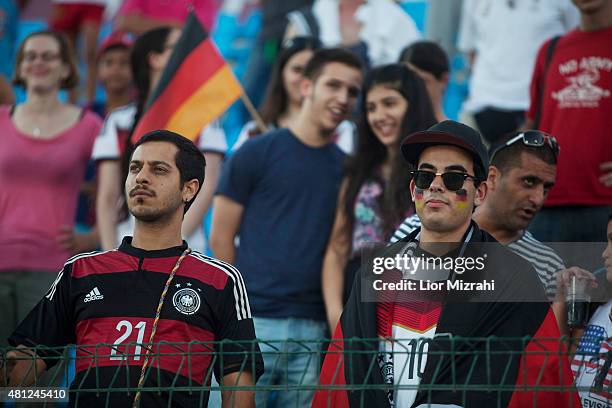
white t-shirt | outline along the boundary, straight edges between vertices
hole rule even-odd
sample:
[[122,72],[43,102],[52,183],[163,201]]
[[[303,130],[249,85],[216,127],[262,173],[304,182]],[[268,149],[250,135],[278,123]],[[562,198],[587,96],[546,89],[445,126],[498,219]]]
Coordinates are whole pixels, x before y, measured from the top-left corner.
[[[367,45],[368,56],[372,66],[393,63],[397,62],[403,48],[416,41],[420,40],[422,36],[413,19],[393,0],[370,0],[359,7],[354,15],[355,19],[361,23],[360,39]],[[312,12],[317,22],[319,30],[319,38],[325,47],[336,47],[341,45],[342,39],[340,27],[339,0],[315,0],[312,6]],[[300,11],[289,13],[287,17],[294,27],[298,36],[313,35]]]
[[[335,137],[337,146],[346,154],[352,154],[354,149],[356,133],[356,127],[354,123],[348,120],[345,120],[340,123],[337,128]],[[254,121],[248,121],[243,127],[238,137],[231,150],[234,151],[238,149],[245,142],[251,137],[250,134],[258,127]],[[269,130],[273,130],[273,126],[269,125]]]
[[[133,124],[136,108],[136,104],[130,104],[112,111],[107,117],[100,133],[95,142],[92,154],[92,159],[97,161],[106,160],[118,160],[122,153],[121,148],[125,143]],[[215,152],[225,155],[227,147],[224,131],[218,122],[215,122],[203,129],[196,143],[202,152]],[[191,248],[202,253],[206,253],[206,241],[202,225],[200,225],[186,240]],[[127,235],[133,235],[135,220],[131,214],[126,219],[117,225],[117,243],[121,242],[122,238]]]
[[579,390],[581,402],[583,407],[603,408],[612,406],[612,394],[609,389],[612,379],[612,368],[610,364],[612,360],[612,301],[608,301],[605,305],[599,307],[589,322],[580,341],[576,354],[570,365],[575,377],[575,383]]
[[[377,310],[377,319],[390,319],[391,327],[391,339],[381,339],[379,346],[380,351],[379,364],[386,384],[390,384],[392,376],[394,386],[412,387],[412,389],[403,388],[395,390],[389,402],[393,408],[409,408],[413,406],[426,365],[428,356],[429,346],[436,333],[441,308],[441,304],[433,304],[426,309],[420,306],[415,309],[404,305],[400,301],[389,306],[386,313],[383,310]],[[417,242],[413,241],[406,244],[402,254],[412,257],[417,246]],[[403,297],[402,300],[412,303],[410,297]]]
[[409,328],[394,324],[392,326],[392,337],[393,341],[387,340],[381,341],[380,345],[383,358],[383,363],[393,368],[393,379],[394,385],[410,386],[414,389],[397,389],[393,395],[394,408],[411,408],[416,398],[422,374],[426,365],[428,354],[429,344],[436,334],[437,323],[422,332],[413,330]]
[[507,1],[489,0],[464,0],[458,39],[458,48],[463,52],[476,52],[476,59],[472,71],[470,82],[469,96],[463,107],[464,112],[476,113],[486,107],[513,110],[527,110],[529,106],[529,86],[538,49],[545,40],[568,31],[579,24],[579,12],[570,0],[522,0],[514,1],[514,6],[510,7]]

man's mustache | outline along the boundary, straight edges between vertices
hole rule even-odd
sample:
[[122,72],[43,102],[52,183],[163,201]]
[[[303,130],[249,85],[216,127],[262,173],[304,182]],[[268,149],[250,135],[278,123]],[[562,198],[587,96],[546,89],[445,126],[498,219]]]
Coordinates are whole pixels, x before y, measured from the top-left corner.
[[155,194],[153,191],[146,188],[142,186],[138,186],[134,188],[129,192],[129,196],[132,197],[138,194],[148,195],[149,196],[155,196]]

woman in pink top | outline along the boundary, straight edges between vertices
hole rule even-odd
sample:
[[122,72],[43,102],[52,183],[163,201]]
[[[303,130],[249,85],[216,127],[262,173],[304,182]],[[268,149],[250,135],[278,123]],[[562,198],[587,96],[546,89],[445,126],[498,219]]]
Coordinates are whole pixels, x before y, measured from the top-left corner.
[[0,345],[5,344],[5,338],[47,290],[70,253],[60,247],[59,238],[62,230],[73,225],[79,189],[94,141],[102,124],[95,114],[83,111],[79,107],[61,102],[58,97],[59,89],[72,89],[78,81],[73,52],[64,37],[55,32],[43,31],[29,35],[21,45],[17,55],[14,83],[25,88],[27,96],[25,103],[12,107],[0,106],[0,278]]

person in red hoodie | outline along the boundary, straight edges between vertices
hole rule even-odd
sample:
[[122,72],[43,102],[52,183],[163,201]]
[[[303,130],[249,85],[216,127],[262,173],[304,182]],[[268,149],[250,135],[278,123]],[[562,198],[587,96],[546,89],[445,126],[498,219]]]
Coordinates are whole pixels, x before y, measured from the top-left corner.
[[610,140],[610,118],[612,111],[612,0],[572,0],[580,12],[580,26],[566,34],[546,42],[540,47],[531,81],[531,104],[524,129],[534,128],[555,135],[562,150],[559,158],[556,184],[550,191],[545,205],[530,225],[530,232],[540,241],[585,242],[606,242],[606,236],[600,226],[606,223],[608,215],[612,210],[612,144]]

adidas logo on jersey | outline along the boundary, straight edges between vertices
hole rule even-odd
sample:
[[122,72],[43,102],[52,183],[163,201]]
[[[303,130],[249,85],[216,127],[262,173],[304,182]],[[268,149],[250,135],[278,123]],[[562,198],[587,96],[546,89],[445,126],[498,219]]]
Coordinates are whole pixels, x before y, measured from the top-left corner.
[[95,287],[85,296],[84,301],[85,303],[97,300],[102,300],[104,297],[100,292],[97,287]]

